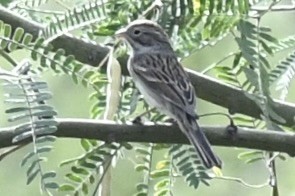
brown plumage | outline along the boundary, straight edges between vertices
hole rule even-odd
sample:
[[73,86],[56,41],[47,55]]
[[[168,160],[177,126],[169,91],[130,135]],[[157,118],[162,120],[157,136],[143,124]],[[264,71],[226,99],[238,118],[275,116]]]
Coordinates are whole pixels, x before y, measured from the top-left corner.
[[154,107],[174,119],[177,123],[190,142],[195,148],[198,153],[200,158],[205,166],[209,168],[216,166],[220,168],[222,164],[220,160],[213,152],[209,142],[197,123],[197,116],[195,112],[196,99],[194,89],[187,74],[179,63],[167,36],[163,29],[157,24],[148,20],[136,20],[125,28],[120,30],[116,34],[116,36],[124,39],[133,51],[128,63],[128,69],[133,80],[136,86],[143,95],[148,104]]

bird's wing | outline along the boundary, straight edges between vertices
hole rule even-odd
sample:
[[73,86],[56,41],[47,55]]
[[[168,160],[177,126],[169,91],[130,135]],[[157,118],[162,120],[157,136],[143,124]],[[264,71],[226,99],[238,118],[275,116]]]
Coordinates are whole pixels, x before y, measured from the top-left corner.
[[132,66],[133,71],[147,86],[157,92],[155,96],[160,96],[172,104],[183,110],[188,114],[194,117],[196,116],[194,109],[195,109],[195,92],[187,74],[179,63],[177,59],[174,55],[164,55],[162,54],[146,55],[139,56],[131,62],[137,65]]

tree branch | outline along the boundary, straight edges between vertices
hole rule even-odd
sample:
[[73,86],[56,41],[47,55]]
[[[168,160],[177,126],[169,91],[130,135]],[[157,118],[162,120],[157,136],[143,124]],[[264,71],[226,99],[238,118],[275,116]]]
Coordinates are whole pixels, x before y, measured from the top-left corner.
[[[226,84],[212,78],[190,70],[187,70],[197,93],[198,97],[202,99],[221,106],[227,108],[230,113],[241,113],[256,118],[261,118],[261,111],[254,101],[249,98],[242,90]],[[94,66],[98,66],[101,61],[109,51],[109,49],[100,45],[96,45],[92,43],[79,39],[73,37],[68,34],[59,37],[51,43],[55,49],[62,48],[66,51],[66,55],[74,55],[78,61]],[[12,12],[1,6],[0,7],[0,20],[11,25],[13,30],[21,26],[25,31],[32,34],[36,39],[44,27],[42,25],[26,20],[22,17]],[[273,119],[276,123],[290,127],[294,126],[295,106],[294,104],[278,101],[276,99],[273,110],[286,121],[284,122],[279,122],[275,119]],[[127,57],[123,57],[118,60],[122,67],[122,74],[127,75],[128,73],[126,63],[127,65]]]
[[[181,132],[178,127],[165,124],[161,125],[149,124],[150,125],[119,124],[112,121],[93,120],[85,119],[57,119],[58,123],[58,130],[54,135],[58,137],[80,138],[95,139],[110,142],[142,142],[165,143],[177,143],[188,144],[189,142]],[[288,153],[291,156],[295,156],[295,134],[273,131],[266,131],[244,128],[238,128],[237,132],[231,132],[226,129],[226,127],[220,126],[208,127],[210,126],[203,126],[204,131],[212,145],[223,146],[233,146],[245,148],[258,149],[269,151],[275,151]],[[14,131],[14,128],[5,128],[0,130],[0,148],[16,145],[11,142],[14,137],[19,134]],[[29,140],[27,140],[17,144],[29,143]]]

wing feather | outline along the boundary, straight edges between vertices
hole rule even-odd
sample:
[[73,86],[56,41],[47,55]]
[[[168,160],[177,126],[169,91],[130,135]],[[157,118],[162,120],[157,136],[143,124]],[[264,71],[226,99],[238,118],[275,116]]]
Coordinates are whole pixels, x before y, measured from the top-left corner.
[[143,54],[137,56],[130,61],[133,73],[137,75],[140,80],[147,86],[157,92],[155,96],[160,96],[170,103],[184,111],[190,115],[194,117],[196,116],[194,109],[195,109],[195,92],[187,74],[176,58],[172,55],[158,54]]

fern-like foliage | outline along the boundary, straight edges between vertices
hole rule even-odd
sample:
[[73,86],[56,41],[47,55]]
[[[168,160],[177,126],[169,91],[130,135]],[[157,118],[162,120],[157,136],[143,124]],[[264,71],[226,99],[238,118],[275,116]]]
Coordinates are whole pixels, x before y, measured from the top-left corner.
[[37,69],[40,71],[51,69],[56,73],[64,73],[71,76],[74,82],[77,83],[80,81],[85,86],[91,86],[96,90],[100,88],[101,81],[105,80],[104,74],[100,74],[97,70],[91,67],[84,66],[80,63],[76,61],[74,56],[70,55],[66,56],[64,49],[58,49],[53,52],[53,46],[50,44],[46,44],[44,38],[40,37],[34,41],[31,34],[25,33],[22,28],[18,28],[13,32],[11,26],[0,21],[0,49],[5,50],[12,52],[20,48],[29,51],[33,60],[38,62],[41,64]]
[[[167,147],[170,145],[156,144],[144,144],[139,146],[135,148],[136,155],[137,161],[136,159],[135,171],[142,173],[143,179],[141,182],[136,185],[136,191],[135,195],[141,196],[146,195],[151,195],[151,194],[159,196],[168,195],[173,195],[172,190],[173,185],[174,181],[174,170],[173,165],[171,159],[172,158],[168,153],[164,153],[164,157],[159,160],[156,164],[155,170],[153,169],[153,165],[155,161],[153,156],[156,156],[156,152],[160,150],[163,151],[163,150],[167,151]],[[151,187],[154,183],[153,192]]]
[[238,29],[241,33],[240,37],[236,37],[236,40],[242,53],[243,58],[247,61],[247,67],[243,67],[244,73],[247,79],[254,88],[255,90],[253,96],[247,96],[250,98],[260,107],[264,114],[269,126],[268,128],[276,130],[278,126],[272,126],[271,119],[275,119],[283,123],[284,121],[273,109],[273,103],[272,98],[270,94],[269,74],[271,67],[266,57],[266,54],[271,55],[273,54],[273,52],[269,45],[275,45],[279,43],[274,37],[269,34],[270,29],[264,27],[256,26],[247,21],[241,21],[239,25]]
[[[65,175],[66,180],[67,178],[68,183],[63,184],[59,187],[59,191],[64,192],[69,192],[74,195],[79,195],[82,193],[85,195],[89,194],[90,184],[97,188],[101,183],[107,171],[112,163],[116,162],[116,158],[118,157],[120,150],[123,146],[118,144],[114,144],[100,143],[94,140],[89,140],[81,139],[81,145],[85,151],[85,153],[79,157],[64,161],[60,164],[63,166],[71,164],[71,171]],[[125,148],[129,148],[128,144]],[[93,191],[95,192],[98,190],[96,189]],[[97,180],[97,175],[99,177]]]
[[[247,20],[241,19],[237,25],[237,29],[240,35],[232,34],[235,36],[235,40],[239,47],[240,51],[234,55],[232,66],[228,66],[217,65],[215,69],[218,73],[218,77],[223,80],[230,84],[234,85],[244,90],[247,96],[256,102],[259,107],[263,107],[262,110],[265,111],[267,107],[268,118],[273,119],[277,119],[282,120],[273,110],[272,99],[270,96],[270,90],[269,92],[270,84],[268,79],[271,68],[270,64],[267,58],[267,55],[274,55],[274,49],[280,42],[270,34],[270,29],[266,27],[258,27]],[[265,101],[264,96],[268,99],[266,106]]]
[[151,172],[151,178],[156,182],[154,186],[155,193],[153,194],[159,196],[169,195],[173,195],[173,187],[175,179],[174,176],[175,172],[173,166],[172,157],[167,154],[163,156],[164,159],[163,159],[157,162],[155,169]]
[[57,130],[57,122],[53,119],[57,112],[45,102],[51,98],[51,94],[48,90],[47,84],[29,70],[30,62],[25,61],[16,66],[20,69],[12,73],[1,79],[5,79],[5,83],[3,83],[7,93],[5,102],[11,105],[6,111],[9,116],[8,121],[17,124],[14,130],[17,134],[11,142],[16,143],[26,140],[33,140],[33,150],[25,155],[21,162],[21,167],[27,167],[27,184],[29,184],[38,176],[40,176],[40,185],[43,191],[45,191],[50,195],[50,189],[57,189],[59,185],[51,180],[57,174],[53,171],[45,171],[42,166],[42,162],[47,160],[45,154],[51,151],[53,147],[49,144],[55,141],[55,136],[49,136]]
[[10,4],[9,7],[11,9],[17,9],[21,6],[26,6],[31,8],[32,7],[39,7],[39,6],[44,4],[48,2],[48,0],[24,0],[22,1],[16,1]]
[[121,93],[122,93],[121,98],[120,104],[118,112],[118,119],[125,121],[136,111],[138,103],[139,103],[139,93],[137,89],[135,88],[134,84],[129,77],[124,77],[124,81],[122,86]]
[[288,38],[284,38],[278,41],[280,42],[276,45],[271,46],[273,51],[276,53],[289,49],[291,49],[295,47],[295,35],[291,36],[286,37]]
[[96,23],[100,22],[106,19],[107,18],[106,13],[106,5],[107,1],[103,0],[102,1],[90,2],[86,4],[80,5],[71,10],[66,12],[63,16],[54,16],[54,18],[47,28],[45,28],[43,32],[43,36],[48,40],[45,41],[49,42],[62,35],[70,31]]
[[169,153],[171,154],[173,163],[177,170],[185,179],[189,186],[195,187],[193,188],[197,189],[201,182],[202,183],[208,186],[209,186],[209,180],[211,180],[211,177],[207,174],[206,170],[202,164],[201,161],[196,153],[195,149],[193,147],[189,147],[184,145],[179,145],[175,144],[170,148]]
[[[268,70],[270,67],[268,60],[265,57],[266,54],[273,54],[272,50],[269,46],[270,44],[275,45],[277,42],[275,38],[269,34],[269,29],[264,27],[257,30],[255,25],[249,22],[244,20],[240,20],[237,26],[237,30],[240,32],[240,36],[235,35],[235,39],[240,49],[241,50],[234,55],[232,66],[227,66],[217,65],[216,68],[219,78],[225,81],[230,84],[234,85],[240,88],[244,89],[249,92],[256,92],[259,88],[258,76],[254,69],[260,66],[259,65],[263,66],[263,69]],[[256,49],[260,45],[263,50],[258,56]],[[242,76],[246,76],[246,80],[242,78],[245,78]],[[266,75],[267,78],[267,72]],[[268,83],[267,86],[268,89]]]
[[236,27],[240,19],[244,18],[248,13],[250,9],[250,5],[248,1],[236,1],[232,0],[226,1],[218,1],[214,0],[204,1],[196,1],[188,0],[184,1],[176,0],[172,0],[169,6],[165,7],[164,6],[163,17],[159,19],[161,24],[172,37],[175,47],[179,56],[187,56],[198,49],[208,45],[213,45],[224,38],[232,30]]
[[[49,0],[23,0],[19,1],[14,1],[9,4],[8,8],[14,12],[16,12],[22,16],[26,18],[29,18],[39,22],[43,21],[43,18],[38,14],[36,14],[36,12],[41,13],[45,13],[41,11],[43,10],[38,10],[38,7],[47,3],[48,3]],[[49,13],[51,12],[46,12]]]
[[140,172],[142,173],[143,179],[141,183],[136,184],[136,191],[135,195],[139,196],[142,195],[149,195],[149,187],[151,182],[150,178],[152,167],[152,161],[154,146],[153,144],[147,144],[145,145],[141,145],[135,148],[137,162],[135,166],[135,171]]
[[247,151],[239,154],[238,157],[238,158],[242,160],[246,163],[248,164],[251,163],[261,160],[265,160],[265,155],[264,151],[254,150],[250,150],[252,151]]
[[275,67],[275,68],[271,70],[270,74],[270,78],[269,78],[271,83],[275,81],[276,81],[276,89],[280,91],[281,91],[281,93],[280,97],[283,101],[285,99],[288,93],[290,84],[295,75],[295,51],[291,53],[287,58],[280,62],[280,64]]
[[58,73],[57,66],[65,72],[67,73],[72,71],[68,67],[74,60],[74,56],[69,56],[65,59],[61,59],[65,52],[63,49],[59,49],[54,55],[49,54],[53,49],[52,45],[44,45],[44,39],[40,37],[33,42],[33,37],[30,33],[25,33],[22,28],[18,28],[13,32],[11,26],[0,21],[0,39],[1,43],[0,46],[2,50],[7,50],[11,53],[17,49],[21,48],[31,52],[31,58],[34,60],[40,60],[40,67],[39,69],[51,67],[50,68]]

